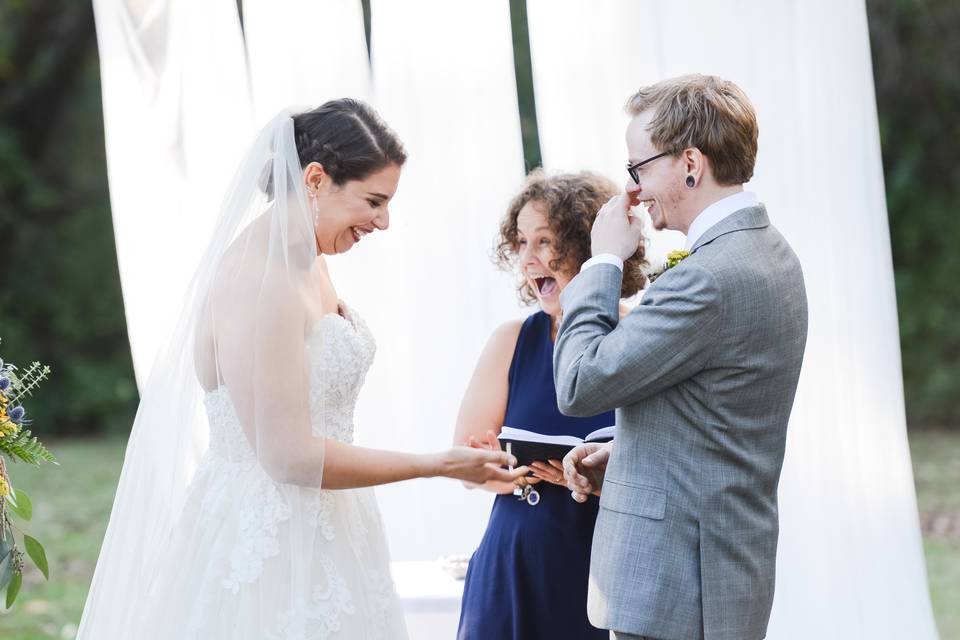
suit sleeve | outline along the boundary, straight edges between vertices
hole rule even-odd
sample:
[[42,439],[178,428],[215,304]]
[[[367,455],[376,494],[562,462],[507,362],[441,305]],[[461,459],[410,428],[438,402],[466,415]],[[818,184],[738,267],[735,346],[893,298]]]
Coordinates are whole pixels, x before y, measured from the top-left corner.
[[619,320],[619,297],[622,273],[611,265],[597,265],[579,275],[567,285],[561,296],[563,315],[554,352],[554,376],[560,412],[572,416],[590,416],[635,403],[687,379],[705,367],[720,327],[721,303],[718,284],[710,273],[694,264],[682,264],[662,275],[645,295],[641,303],[623,319]]

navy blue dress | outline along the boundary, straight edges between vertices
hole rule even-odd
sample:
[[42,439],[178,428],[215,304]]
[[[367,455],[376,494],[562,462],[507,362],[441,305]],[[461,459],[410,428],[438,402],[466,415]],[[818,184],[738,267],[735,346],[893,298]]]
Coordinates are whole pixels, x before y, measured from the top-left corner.
[[[608,640],[609,632],[593,628],[587,620],[586,605],[590,552],[599,499],[591,496],[584,504],[576,503],[565,488],[542,481],[534,487],[542,496],[538,505],[532,506],[512,495],[497,495],[484,537],[470,561],[465,582],[457,640]],[[553,344],[550,316],[541,311],[527,317],[520,331],[509,372],[509,393],[504,425],[547,434],[585,436],[594,430],[614,424],[614,411],[585,419],[565,416],[558,411],[553,375]]]

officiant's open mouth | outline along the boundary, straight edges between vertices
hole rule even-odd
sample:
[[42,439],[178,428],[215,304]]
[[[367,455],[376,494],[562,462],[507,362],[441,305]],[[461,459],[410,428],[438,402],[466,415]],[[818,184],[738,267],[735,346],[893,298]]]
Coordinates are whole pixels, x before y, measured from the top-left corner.
[[532,277],[533,280],[541,297],[547,297],[556,293],[559,289],[557,281],[555,278],[548,276],[541,276],[537,277]]

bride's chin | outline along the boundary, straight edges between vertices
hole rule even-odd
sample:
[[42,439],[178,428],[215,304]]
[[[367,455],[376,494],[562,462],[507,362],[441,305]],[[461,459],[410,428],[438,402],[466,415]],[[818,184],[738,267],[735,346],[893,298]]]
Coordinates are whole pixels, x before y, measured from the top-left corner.
[[[344,253],[352,247],[353,244],[339,235],[329,239],[329,242],[325,242],[318,240],[318,245],[320,248],[321,253],[332,255]],[[327,251],[325,247],[329,247],[329,251]]]
[[345,236],[338,236],[335,242],[336,253],[344,253],[350,250],[356,243],[349,231]]

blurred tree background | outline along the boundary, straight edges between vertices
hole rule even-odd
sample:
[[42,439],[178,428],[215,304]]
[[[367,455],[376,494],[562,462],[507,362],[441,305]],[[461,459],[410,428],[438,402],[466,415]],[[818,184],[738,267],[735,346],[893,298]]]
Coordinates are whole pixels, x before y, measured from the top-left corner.
[[960,426],[960,250],[960,99],[960,4],[955,0],[867,0],[880,126],[887,200],[894,260],[908,419],[911,426]]
[[[132,423],[137,397],[125,328],[107,186],[97,51],[92,10],[89,2],[0,0],[0,285],[0,353],[13,362],[45,361],[54,369],[41,401],[32,406],[39,431],[61,435],[125,432]],[[960,426],[960,296],[956,295],[960,274],[960,170],[956,145],[960,139],[960,64],[960,4],[954,0],[867,0],[896,278],[908,415],[911,426]],[[511,3],[527,166],[539,164],[523,1]]]
[[23,365],[38,359],[50,365],[54,372],[44,388],[43,401],[30,404],[38,433],[79,434],[129,430],[136,407],[137,395],[127,339],[107,187],[99,67],[91,2],[0,0],[0,283],[0,352],[8,360]]

